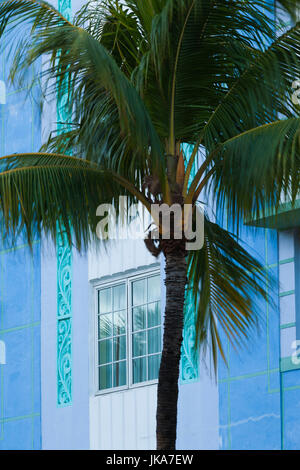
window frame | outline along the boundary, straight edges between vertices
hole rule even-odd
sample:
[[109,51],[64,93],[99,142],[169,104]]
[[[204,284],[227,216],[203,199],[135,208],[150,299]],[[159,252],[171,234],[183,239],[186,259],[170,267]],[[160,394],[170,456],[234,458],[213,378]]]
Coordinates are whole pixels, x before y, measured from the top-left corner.
[[[131,303],[132,297],[132,283],[137,280],[142,279],[147,279],[153,276],[159,275],[161,281],[160,265],[154,268],[145,269],[142,271],[126,273],[111,277],[111,279],[106,279],[93,284],[94,298],[93,326],[94,332],[94,345],[93,349],[94,359],[94,382],[95,396],[118,392],[157,384],[159,379],[148,380],[141,382],[133,383],[133,367],[132,344],[132,336],[133,332],[132,325],[132,307]],[[98,298],[100,289],[111,288],[121,284],[125,284],[126,296],[126,380],[127,384],[117,387],[113,387],[101,390],[99,388],[99,379],[98,372],[99,366],[97,358],[98,358],[98,345],[99,341],[98,330],[98,317],[99,313],[98,306]],[[161,348],[162,350],[163,330],[162,300],[160,295],[161,326]]]

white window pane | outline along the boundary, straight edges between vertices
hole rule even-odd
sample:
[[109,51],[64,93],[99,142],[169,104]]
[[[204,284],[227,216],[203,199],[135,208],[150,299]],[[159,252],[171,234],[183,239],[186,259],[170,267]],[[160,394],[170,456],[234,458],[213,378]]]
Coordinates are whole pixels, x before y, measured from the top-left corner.
[[157,276],[153,276],[149,278],[148,279],[148,302],[152,302],[160,299],[161,294],[160,277],[158,274]]
[[133,318],[133,331],[137,331],[139,330],[146,329],[146,313],[147,307],[145,306],[139,306],[141,307],[137,307],[133,308],[132,312]]
[[123,284],[113,287],[113,309],[114,311],[123,310],[126,306],[126,295],[125,284]]
[[149,356],[148,359],[148,380],[154,380],[158,378],[159,372],[160,361],[161,355],[159,354],[157,355]]
[[160,302],[156,302],[154,303],[148,304],[148,328],[149,328],[160,325],[161,321],[161,315],[160,306]]
[[126,337],[125,335],[123,336],[119,336],[114,338],[113,343],[114,341],[113,360],[114,361],[118,361],[124,359],[126,359]]
[[111,292],[111,288],[107,288],[99,291],[99,311],[101,314],[104,313],[110,312],[112,311]]
[[107,389],[112,387],[112,366],[110,365],[106,365],[108,366],[103,366],[99,367],[99,390],[102,390]]
[[107,337],[112,336],[112,314],[104,314],[106,315],[102,315],[98,316],[99,332],[99,339],[102,339]]
[[126,334],[126,310],[122,310],[124,311],[116,312],[114,313],[113,318],[114,335]]
[[140,358],[138,359],[134,359],[133,362],[133,383],[137,383],[146,381],[147,379],[147,367],[146,358]]
[[[159,274],[146,277],[100,289],[98,293],[98,366],[99,390],[111,389],[127,385],[127,361],[131,361],[132,367],[132,383],[139,383],[158,379],[161,351],[161,309],[160,304],[161,290]],[[130,334],[131,345],[130,352],[131,356],[128,356],[127,348],[128,334]],[[132,329],[128,331],[127,314],[131,314],[130,325]],[[131,289],[130,302],[128,306],[127,297],[127,288]]]
[[133,357],[142,356],[142,355],[146,355],[146,332],[141,332],[133,334],[132,340],[133,346]]
[[99,352],[98,356],[99,360],[99,364],[105,364],[111,362],[112,362],[112,339],[107,339],[109,340],[103,340],[99,342],[99,347],[98,352]]
[[118,387],[126,385],[127,380],[126,379],[126,361],[121,361],[123,362],[118,362],[113,364],[113,385],[114,387]]
[[148,353],[150,354],[158,352],[162,351],[161,350],[161,329],[160,327],[158,328],[153,328],[155,329],[148,330]]
[[138,305],[145,304],[146,302],[146,279],[141,279],[143,280],[134,281],[132,284],[132,305]]

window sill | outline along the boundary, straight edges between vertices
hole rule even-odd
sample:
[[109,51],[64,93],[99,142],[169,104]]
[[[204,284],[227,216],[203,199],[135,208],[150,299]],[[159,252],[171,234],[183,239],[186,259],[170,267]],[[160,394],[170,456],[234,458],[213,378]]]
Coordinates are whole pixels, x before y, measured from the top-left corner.
[[156,378],[156,380],[144,382],[136,384],[133,384],[129,386],[125,386],[116,388],[108,389],[101,391],[96,391],[94,395],[96,397],[97,397],[109,394],[118,393],[128,391],[145,387],[153,386],[158,384],[158,380]]

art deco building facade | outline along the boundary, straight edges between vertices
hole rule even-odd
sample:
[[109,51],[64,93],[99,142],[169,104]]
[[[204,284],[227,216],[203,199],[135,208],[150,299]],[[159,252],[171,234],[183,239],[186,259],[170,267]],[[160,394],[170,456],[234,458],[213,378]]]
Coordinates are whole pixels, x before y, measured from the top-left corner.
[[[35,240],[32,254],[22,236],[13,248],[6,239],[0,243],[0,449],[154,449],[157,380],[160,357],[164,305],[163,260],[156,260],[146,250],[142,240],[116,240],[107,251],[80,254],[68,247],[62,232],[55,244],[43,238]],[[300,364],[297,358],[295,341],[300,339],[300,254],[298,230],[300,223],[300,209],[293,209],[285,202],[275,227],[271,211],[266,219],[251,221],[258,227],[255,232],[244,225],[242,238],[248,250],[260,259],[268,270],[279,282],[269,301],[260,303],[260,332],[253,335],[245,347],[236,352],[224,337],[228,367],[220,360],[216,381],[208,357],[205,362],[194,358],[192,351],[195,335],[193,310],[189,304],[186,311],[180,377],[177,449],[300,449]],[[0,59],[0,155],[38,149],[44,137],[57,120],[56,109],[48,105],[40,115],[38,85],[28,96],[27,90],[12,88],[7,81],[9,66],[4,50]],[[66,16],[79,9],[80,1],[59,0],[58,7]]]

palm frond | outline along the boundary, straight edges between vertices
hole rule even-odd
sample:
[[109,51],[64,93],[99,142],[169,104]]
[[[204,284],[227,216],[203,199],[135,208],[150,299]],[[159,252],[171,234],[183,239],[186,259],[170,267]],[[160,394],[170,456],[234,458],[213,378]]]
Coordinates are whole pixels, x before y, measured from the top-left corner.
[[125,224],[124,214],[119,213],[119,195],[128,196],[129,203],[141,201],[147,205],[144,197],[132,184],[113,172],[101,168],[97,165],[85,160],[65,155],[41,153],[35,154],[15,154],[0,158],[0,206],[6,228],[6,232],[15,237],[21,229],[25,227],[29,245],[36,235],[43,233],[50,234],[55,241],[58,222],[64,226],[70,243],[73,235],[77,248],[86,247],[91,240],[96,238],[96,228],[99,221],[96,215],[97,207],[101,204],[111,204],[114,208],[119,221]]
[[[57,85],[54,79],[58,80],[58,91],[69,94],[65,105],[69,107],[74,123],[82,124],[83,119],[87,119],[87,124],[92,127],[96,123],[101,127],[102,120],[110,116],[112,108],[118,123],[119,137],[129,140],[132,151],[132,160],[136,169],[151,165],[159,173],[163,170],[162,146],[146,109],[138,94],[126,76],[118,66],[114,58],[104,46],[86,31],[62,18],[62,16],[47,4],[41,1],[31,0],[16,0],[0,3],[0,37],[5,30],[7,34],[13,31],[20,21],[31,24],[30,34],[17,47],[14,64],[11,74],[12,78],[26,70],[36,61],[44,55],[50,59],[43,66],[42,76],[48,86],[48,93],[55,97],[57,90]],[[83,146],[89,147],[94,136],[88,128],[84,133],[81,126],[80,140]],[[119,148],[118,158],[122,159],[122,152]],[[50,79],[54,85],[49,87]],[[102,94],[103,100],[99,99]]]
[[290,199],[293,204],[300,189],[300,118],[292,118],[274,122],[248,130],[224,142],[219,148],[215,167],[210,186],[208,184],[207,190],[211,189],[216,196],[216,201],[219,211],[227,209],[230,219],[237,222],[241,216],[247,219],[257,217],[263,214],[271,207],[278,208],[282,195]]
[[[205,239],[204,246],[201,250],[190,252],[188,260],[188,288],[192,290],[196,314],[197,345],[203,348],[210,346],[215,367],[217,366],[217,356],[218,350],[226,363],[225,355],[221,339],[220,330],[221,328],[231,343],[236,346],[247,342],[257,328],[260,316],[259,301],[263,298],[270,302],[269,294],[275,286],[275,282],[268,274],[261,263],[250,255],[240,243],[236,236],[211,221],[206,216],[205,221]],[[265,290],[268,278],[269,291]]]

